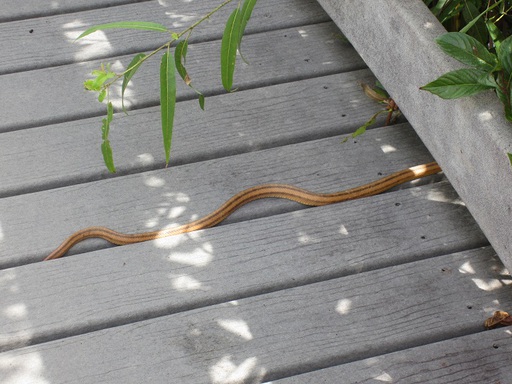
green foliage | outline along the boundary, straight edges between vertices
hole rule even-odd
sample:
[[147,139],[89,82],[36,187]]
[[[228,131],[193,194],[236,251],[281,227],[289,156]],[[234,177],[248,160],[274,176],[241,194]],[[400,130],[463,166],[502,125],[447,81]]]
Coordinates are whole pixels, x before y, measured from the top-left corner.
[[436,40],[444,52],[463,63],[472,66],[473,68],[455,70],[444,74],[441,77],[420,88],[446,99],[452,99],[469,96],[491,89],[495,90],[500,100],[503,104],[506,118],[512,123],[512,107],[510,98],[511,86],[510,82],[512,70],[512,37],[509,37],[501,42],[497,56],[489,51],[474,38],[463,33],[457,32],[451,32],[441,36]]
[[394,123],[401,113],[397,105],[380,83],[377,80],[375,87],[372,87],[367,84],[363,83],[361,85],[367,97],[378,102],[379,103],[384,105],[383,109],[378,111],[367,121],[349,136],[344,138],[343,143],[345,143],[350,138],[355,138],[365,133],[368,128],[376,122],[378,116],[385,113],[387,116],[385,124],[386,126],[392,123]]
[[[205,96],[192,85],[191,78],[186,68],[186,59],[188,47],[188,39],[195,28],[233,0],[226,0],[206,15],[179,33],[173,32],[163,25],[156,23],[140,21],[123,21],[94,26],[88,29],[79,36],[77,40],[95,32],[110,29],[131,29],[157,32],[169,34],[171,39],[166,43],[148,54],[138,53],[132,60],[125,71],[119,74],[112,72],[109,65],[101,65],[101,69],[93,71],[94,78],[85,81],[84,86],[86,90],[98,92],[98,102],[107,102],[107,117],[102,120],[102,143],[101,148],[105,164],[110,172],[115,172],[112,149],[108,137],[114,112],[112,104],[109,99],[109,87],[122,78],[121,94],[122,98],[122,108],[126,112],[124,104],[124,96],[127,86],[142,64],[159,52],[164,51],[160,65],[160,89],[161,119],[166,165],[169,163],[176,102],[176,71],[186,85],[196,92],[200,108],[204,110],[205,106]],[[220,60],[221,64],[221,82],[226,91],[231,92],[233,84],[237,53],[240,49],[243,35],[257,0],[240,0],[228,19],[222,39]],[[173,56],[170,48],[175,45]]]
[[[433,13],[450,32],[439,37],[436,41],[444,52],[459,61],[474,68],[462,69],[447,73],[421,88],[446,99],[451,99],[468,96],[487,90],[494,90],[504,107],[504,113],[507,120],[512,123],[512,89],[511,85],[512,73],[512,20],[509,14],[512,8],[512,0],[423,0]],[[512,154],[508,153],[508,157],[512,165]]]

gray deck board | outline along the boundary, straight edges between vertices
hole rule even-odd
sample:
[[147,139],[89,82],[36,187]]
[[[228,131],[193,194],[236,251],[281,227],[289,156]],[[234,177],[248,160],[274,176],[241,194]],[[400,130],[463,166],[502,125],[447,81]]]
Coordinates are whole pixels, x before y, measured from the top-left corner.
[[[1,199],[0,208],[2,215],[3,240],[0,244],[0,266],[13,265],[40,260],[75,230],[92,225],[103,225],[127,232],[137,232],[185,223],[195,217],[207,214],[238,191],[262,183],[288,183],[321,192],[331,192],[359,185],[379,178],[379,173],[388,174],[399,169],[431,161],[432,159],[412,130],[405,125],[375,130],[369,133],[366,140],[342,146],[343,136],[339,136],[221,158],[116,178]],[[264,207],[272,202],[262,201],[244,207],[243,212],[265,212]],[[373,158],[363,168],[359,166],[356,155]],[[277,204],[281,210],[296,205],[292,202],[281,201]],[[42,225],[38,217],[44,217],[49,226]],[[395,149],[390,152],[382,151],[383,146]],[[27,241],[24,233],[31,233],[31,241]],[[241,214],[236,212],[229,221]]]
[[46,1],[25,1],[21,2],[17,0],[3,0],[0,12],[0,22],[25,19],[36,18],[44,16],[50,16],[60,14],[87,10],[91,9],[104,8],[132,3],[147,2],[151,0],[89,0],[85,2],[82,0],[59,0],[50,2]]
[[[13,366],[18,360],[41,358],[44,362],[44,376],[52,383],[142,382],[167,383],[171,380],[182,383],[219,382],[227,375],[240,375],[238,382],[253,382],[264,377],[269,380],[337,363],[370,357],[395,350],[397,345],[413,346],[441,340],[447,335],[460,336],[472,333],[482,328],[481,318],[497,307],[497,301],[502,305],[512,305],[511,286],[501,285],[501,265],[490,248],[448,255],[412,263],[297,287],[170,315],[3,353],[0,358]],[[498,287],[488,290],[480,289],[474,279],[480,279]],[[67,356],[65,369],[62,364],[62,356]],[[471,269],[475,273],[463,273]]]
[[[457,197],[447,182],[378,196],[372,202],[358,201],[257,219],[166,239],[130,246],[112,248],[49,263],[37,263],[0,272],[0,281],[10,281],[9,276],[15,276],[15,285],[20,288],[18,294],[9,294],[14,287],[10,283],[0,287],[0,296],[6,297],[8,307],[22,301],[31,316],[21,322],[0,316],[0,350],[65,335],[76,334],[146,318],[211,304],[285,288],[410,262],[486,244],[485,238],[464,207],[457,203]],[[428,195],[442,196],[444,201],[429,200]],[[117,276],[113,281],[108,276]]]
[[[235,76],[235,86],[240,90],[309,78],[362,69],[366,66],[350,45],[339,40],[334,35],[338,30],[334,24],[329,22],[308,26],[298,27],[247,36],[244,40],[244,47],[249,65],[242,62],[238,65]],[[72,64],[0,76],[0,89],[17,89],[14,96],[8,92],[0,92],[0,103],[3,107],[0,131],[12,130],[49,124],[101,115],[105,114],[105,107],[97,103],[97,95],[85,91],[81,85],[85,79],[89,78],[92,71],[99,68],[102,61],[90,61],[82,63]],[[189,46],[187,58],[187,69],[195,86],[207,95],[222,93],[219,65],[208,65],[212,59],[217,60],[220,44],[218,40]],[[133,89],[129,87],[126,93],[126,105],[132,108],[159,105],[159,61],[155,60],[139,70],[133,80]],[[128,56],[114,57],[107,61],[118,64],[113,69],[119,72],[130,63],[133,55]],[[178,86],[178,99],[195,97],[195,93],[179,81]],[[121,107],[121,99],[112,92],[111,100],[116,107]],[[23,105],[31,105],[28,109]]]
[[[198,2],[182,1],[162,2],[152,1],[81,12],[76,15],[61,15],[36,19],[24,20],[0,24],[0,44],[4,57],[0,64],[0,74],[15,72],[93,60],[98,58],[118,56],[128,53],[151,50],[167,42],[167,34],[125,30],[111,30],[97,33],[75,43],[75,39],[90,26],[117,21],[133,20],[135,14],[137,20],[157,22],[174,29],[179,32],[211,11],[214,2]],[[280,0],[277,4],[272,0],[260,0],[247,28],[247,34],[323,22],[330,19],[315,0]],[[207,22],[198,27],[191,36],[190,42],[218,39],[222,36],[225,20],[231,11],[230,7],[220,11]],[[51,55],[40,47],[49,46],[54,50]],[[247,46],[247,52],[252,51]]]
[[[358,83],[365,82],[373,83],[374,79],[368,69],[249,90],[242,92],[208,97],[206,111],[201,111],[195,100],[179,102],[176,111],[171,166],[264,149],[333,135],[348,134],[364,123],[379,108],[378,104],[364,96]],[[107,175],[100,151],[100,117],[36,128],[5,133],[0,141],[0,167],[2,174],[0,196],[8,196],[98,179]],[[165,159],[161,135],[159,107],[150,107],[130,112],[128,116],[122,113],[116,114],[112,123],[111,140],[118,175],[143,171],[162,167]],[[51,143],[52,149],[40,145],[41,141]],[[240,110],[246,110],[245,114],[238,116]],[[307,91],[308,98],[303,97]]]
[[339,383],[342,377],[344,382],[359,383],[372,383],[387,382],[401,384],[440,383],[461,384],[508,383],[512,374],[512,339],[508,331],[500,329],[456,338],[371,358],[280,380],[273,381],[272,384],[316,384]]
[[[224,16],[213,17],[192,39],[186,64],[194,84],[207,95],[205,112],[201,112],[191,91],[180,85],[170,168],[164,168],[159,122],[158,60],[139,71],[127,90],[130,115],[116,114],[110,136],[119,173],[107,174],[99,152],[100,121],[105,109],[80,84],[102,62],[113,62],[117,70],[128,64],[134,53],[157,47],[159,40],[146,33],[110,31],[73,44],[74,35],[91,24],[124,19],[179,23],[206,13],[214,3],[193,1],[57,0],[51,3],[30,1],[16,8],[10,0],[0,12],[0,44],[6,56],[0,65],[0,185],[0,383],[209,383],[216,384],[376,382],[507,382],[510,372],[510,328],[484,332],[482,323],[495,309],[510,310],[512,281],[469,212],[443,175],[407,184],[382,195],[336,205],[307,209],[299,204],[279,199],[258,200],[240,209],[218,227],[165,239],[115,248],[100,240],[89,240],[75,247],[68,257],[45,263],[38,263],[73,231],[92,225],[103,225],[124,232],[155,230],[187,222],[211,211],[236,192],[259,183],[288,183],[319,192],[335,191],[369,182],[394,171],[434,160],[408,123],[382,128],[382,119],[362,137],[342,144],[342,140],[381,107],[363,94],[359,83],[375,81],[371,72],[314,0],[259,0],[242,46],[249,65],[239,62],[235,76],[236,93],[227,94],[221,89],[217,61]],[[113,93],[112,99],[118,109],[119,97]]]

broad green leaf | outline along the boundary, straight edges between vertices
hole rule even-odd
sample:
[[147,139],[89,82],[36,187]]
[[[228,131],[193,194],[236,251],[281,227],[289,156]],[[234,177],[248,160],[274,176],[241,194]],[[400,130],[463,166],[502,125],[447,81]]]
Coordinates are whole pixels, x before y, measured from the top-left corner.
[[187,84],[185,85],[190,85],[191,82],[185,67],[186,57],[188,45],[188,40],[183,40],[178,43],[175,49],[175,63],[176,69],[179,74],[183,80]]
[[444,52],[448,54],[457,60],[463,63],[485,71],[490,72],[496,68],[497,64],[496,56],[491,53],[479,42],[474,38],[461,32],[453,32],[444,34],[436,39],[437,42]]
[[124,75],[122,86],[122,107],[125,112],[126,112],[124,104],[124,94],[128,84],[129,83],[131,79],[140,67],[142,63],[141,59],[145,58],[145,54],[140,53],[135,56],[130,63],[126,72]]
[[168,50],[162,57],[160,69],[160,90],[161,112],[162,129],[164,146],[166,158],[166,165],[168,165],[170,158],[170,154],[174,117],[176,98],[175,64],[171,52]]
[[498,51],[498,57],[501,65],[505,72],[507,78],[509,79],[512,75],[512,35],[501,42],[500,47]]
[[252,14],[252,12],[256,4],[257,0],[245,0],[241,10],[240,18],[241,17],[238,45],[237,45],[240,55],[245,62],[247,62],[244,58],[241,51],[241,44],[243,36],[245,32],[245,29],[250,18]]
[[224,31],[221,46],[221,72],[222,84],[226,91],[230,92],[232,88],[236,59],[237,47],[240,40],[239,36],[241,20],[241,13],[239,8],[236,8],[229,17]]
[[420,88],[420,89],[428,91],[444,99],[454,99],[469,96],[485,90],[497,88],[497,85],[494,79],[491,75],[479,70],[473,69],[461,69],[446,73],[434,81]]
[[131,21],[125,21],[121,22],[116,22],[98,25],[92,27],[88,29],[76,38],[76,40],[80,39],[88,35],[100,30],[113,29],[131,29],[151,31],[162,32],[168,32],[168,29],[163,25],[156,23],[151,22]]

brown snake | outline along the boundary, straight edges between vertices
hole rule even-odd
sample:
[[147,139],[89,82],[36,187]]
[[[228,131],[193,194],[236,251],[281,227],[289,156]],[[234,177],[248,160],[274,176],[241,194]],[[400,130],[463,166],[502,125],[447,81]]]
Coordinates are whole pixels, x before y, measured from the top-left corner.
[[240,207],[256,199],[269,198],[281,198],[291,200],[309,206],[320,206],[376,195],[400,184],[440,172],[442,168],[435,162],[420,165],[396,172],[373,182],[356,187],[329,194],[315,193],[289,185],[281,184],[264,184],[252,187],[237,193],[217,209],[204,217],[180,226],[168,229],[132,234],[123,234],[105,227],[90,227],[77,231],[69,237],[56,249],[43,260],[49,260],[61,257],[72,247],[79,242],[88,238],[102,238],[116,245],[123,245],[137,243],[185,233],[215,226]]

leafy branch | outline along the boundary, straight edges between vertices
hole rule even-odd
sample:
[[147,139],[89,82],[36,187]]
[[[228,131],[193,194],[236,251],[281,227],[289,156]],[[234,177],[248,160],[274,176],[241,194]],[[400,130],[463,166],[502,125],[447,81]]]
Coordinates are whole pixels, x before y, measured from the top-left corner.
[[[234,0],[225,0],[211,11],[182,31],[178,33],[172,31],[162,24],[140,21],[126,21],[104,24],[91,27],[78,36],[77,40],[97,31],[112,29],[130,29],[150,31],[162,33],[169,33],[171,37],[169,41],[147,54],[140,53],[135,55],[125,71],[118,73],[113,72],[109,64],[103,65],[92,73],[95,77],[84,82],[85,89],[91,91],[98,92],[98,102],[107,102],[107,117],[102,120],[102,143],[101,147],[103,158],[107,168],[110,172],[115,172],[113,153],[109,140],[110,124],[113,119],[113,108],[109,96],[109,90],[112,85],[122,79],[121,92],[122,107],[125,112],[124,99],[125,90],[131,80],[143,63],[160,52],[164,51],[160,64],[160,96],[163,143],[166,161],[166,167],[169,163],[176,101],[176,71],[187,86],[194,90],[198,96],[199,105],[204,111],[205,99],[203,94],[192,85],[191,79],[185,67],[188,44],[192,31],[203,22]],[[220,56],[222,85],[227,92],[232,92],[237,52],[240,52],[243,35],[257,0],[238,0],[238,4],[227,20],[222,39]],[[170,48],[175,44],[174,55]]]

